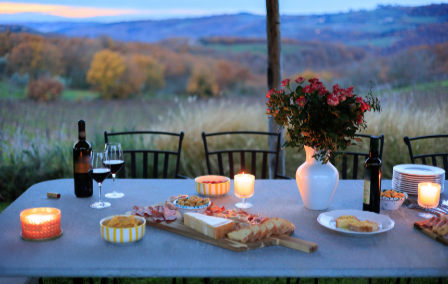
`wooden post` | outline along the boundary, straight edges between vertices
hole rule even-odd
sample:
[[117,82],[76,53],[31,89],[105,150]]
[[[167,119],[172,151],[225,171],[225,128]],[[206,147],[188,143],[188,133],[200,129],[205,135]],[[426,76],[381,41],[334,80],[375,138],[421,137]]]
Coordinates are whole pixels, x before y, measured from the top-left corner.
[[[267,43],[268,59],[267,78],[268,90],[275,88],[279,88],[281,83],[281,41],[280,26],[279,5],[278,0],[266,0],[266,5],[267,15],[266,19],[267,27]],[[271,116],[268,116],[268,132],[282,132],[281,144],[284,140],[283,129],[284,128],[275,123]],[[280,152],[278,170],[277,174],[285,175],[285,154],[283,149]],[[275,161],[274,157],[269,158],[270,172],[270,178],[274,178]],[[275,137],[269,139],[269,149],[275,151],[277,142]]]

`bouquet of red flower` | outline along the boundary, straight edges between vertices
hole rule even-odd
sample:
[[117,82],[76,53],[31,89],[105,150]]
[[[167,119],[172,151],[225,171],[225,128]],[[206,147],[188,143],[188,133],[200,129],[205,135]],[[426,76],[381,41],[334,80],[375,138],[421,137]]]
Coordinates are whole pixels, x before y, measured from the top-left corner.
[[293,85],[290,79],[282,81],[283,88],[279,90],[272,89],[267,94],[267,114],[272,116],[278,124],[286,127],[289,135],[285,145],[292,147],[310,146],[316,150],[315,158],[320,160],[324,163],[339,150],[344,150],[351,144],[355,133],[367,127],[364,117],[365,111],[380,111],[380,105],[378,99],[373,97],[370,91],[365,99],[353,93],[353,86],[343,89],[336,84],[331,91],[327,90],[323,84],[316,78],[310,79],[308,85],[304,85],[305,81],[302,77],[298,77]]

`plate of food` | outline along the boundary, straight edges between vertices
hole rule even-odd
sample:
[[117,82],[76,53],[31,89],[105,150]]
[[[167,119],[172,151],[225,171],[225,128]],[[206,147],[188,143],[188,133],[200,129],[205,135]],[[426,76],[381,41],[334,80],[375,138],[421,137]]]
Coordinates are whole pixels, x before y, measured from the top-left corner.
[[317,221],[319,224],[331,230],[350,235],[360,236],[377,234],[386,232],[394,228],[394,221],[388,216],[367,211],[355,210],[336,210],[322,213],[318,216]]

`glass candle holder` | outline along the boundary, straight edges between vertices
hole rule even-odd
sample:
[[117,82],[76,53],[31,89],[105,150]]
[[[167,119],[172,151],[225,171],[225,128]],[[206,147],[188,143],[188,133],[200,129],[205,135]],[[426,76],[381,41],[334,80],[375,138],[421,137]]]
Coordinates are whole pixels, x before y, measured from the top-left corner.
[[[418,184],[418,203],[420,207],[428,209],[432,208],[436,208],[438,206],[440,198],[441,186],[440,184],[429,182],[423,182]],[[429,218],[433,216],[433,215],[432,215],[428,213],[421,215],[422,217]]]
[[237,203],[234,205],[238,208],[243,209],[251,208],[253,205],[250,203],[246,202],[246,199],[252,197],[254,193],[254,188],[255,176],[250,174],[241,173],[234,176],[234,183],[235,195],[240,198],[242,198],[242,202]]
[[28,240],[45,240],[55,238],[61,235],[62,231],[60,226],[61,218],[61,212],[58,208],[42,207],[40,208],[33,208],[24,210],[20,213],[20,217],[22,229],[22,238]]
[[441,185],[436,183],[427,182],[423,182],[418,184],[418,205],[424,208],[434,208],[438,206],[439,202],[441,189]]

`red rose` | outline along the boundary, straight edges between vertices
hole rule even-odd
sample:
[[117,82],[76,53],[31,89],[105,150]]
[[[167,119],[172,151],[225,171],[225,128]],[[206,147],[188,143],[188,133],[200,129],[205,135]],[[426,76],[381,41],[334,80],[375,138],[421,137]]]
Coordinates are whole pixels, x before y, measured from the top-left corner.
[[363,103],[361,103],[361,111],[364,112],[370,110],[370,105],[363,101]]
[[354,87],[352,86],[350,86],[350,87],[346,89],[347,95],[347,97],[352,97],[353,95],[353,91]]
[[270,89],[266,95],[266,99],[267,97],[269,99],[274,92],[275,94],[275,91],[276,90],[272,89],[271,90]]
[[317,84],[321,82],[316,78],[312,78],[308,80],[310,81],[309,82],[312,84]]
[[337,84],[333,86],[333,93],[338,93],[340,89],[339,85]]
[[355,101],[360,104],[361,104],[365,101],[361,98],[363,97],[356,97]]
[[323,86],[319,88],[319,90],[318,94],[322,96],[326,95],[328,91],[327,91],[325,87],[324,88]]
[[303,107],[304,106],[306,102],[306,98],[304,96],[300,96],[296,101],[297,104],[301,107]]
[[357,122],[356,122],[358,125],[362,123],[363,121],[363,115],[359,115],[357,119]]
[[282,81],[282,86],[285,87],[289,85],[290,81],[290,79],[286,79]]
[[312,93],[313,89],[312,91],[311,85],[308,85],[303,88],[303,92],[306,94],[308,94]]
[[347,96],[347,94],[346,90],[340,90],[339,92],[339,96],[338,96],[340,101],[342,102],[346,100]]
[[333,94],[329,94],[327,98],[327,104],[333,106],[337,106],[339,103],[339,99],[337,95]]
[[299,76],[299,78],[298,76],[296,80],[295,78],[295,82],[299,84],[303,83],[304,82],[304,78],[301,76]]

